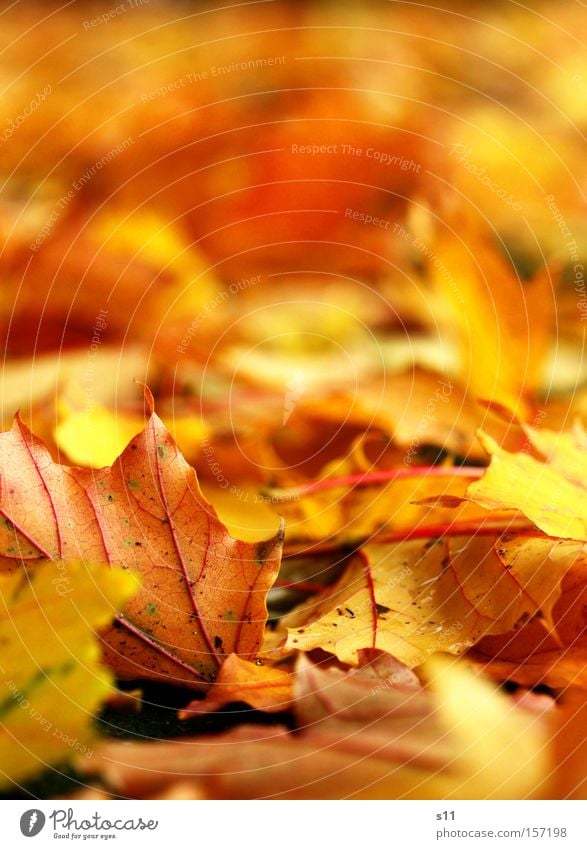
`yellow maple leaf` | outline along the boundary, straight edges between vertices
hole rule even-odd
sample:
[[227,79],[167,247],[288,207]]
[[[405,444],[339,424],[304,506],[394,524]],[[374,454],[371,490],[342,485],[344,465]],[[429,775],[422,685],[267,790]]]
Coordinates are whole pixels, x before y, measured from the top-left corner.
[[311,599],[283,620],[288,629],[286,648],[308,651],[319,647],[336,655],[341,662],[356,665],[360,649],[375,648],[388,652],[409,667],[420,665],[432,654],[439,652],[461,653],[485,635],[508,632],[539,613],[550,626],[552,608],[559,596],[562,577],[577,554],[577,545],[539,539],[478,537],[411,541],[398,544],[369,544],[349,564],[339,580],[320,595]]
[[[587,467],[587,435],[578,424],[573,431],[560,433],[554,431],[525,428],[528,439],[528,449],[511,454],[485,435],[481,439],[491,458],[490,466],[483,477],[469,486],[467,490],[468,498],[489,509],[511,509],[521,511],[549,536],[582,541],[587,540],[587,493],[584,483]],[[538,459],[530,454],[531,448],[538,455]]]

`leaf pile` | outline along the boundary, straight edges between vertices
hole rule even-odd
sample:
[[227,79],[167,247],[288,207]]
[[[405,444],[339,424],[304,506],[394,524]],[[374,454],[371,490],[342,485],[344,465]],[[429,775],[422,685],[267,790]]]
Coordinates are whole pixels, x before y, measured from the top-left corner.
[[12,4],[2,12],[5,125],[0,131],[0,333],[4,362],[0,382],[0,767],[7,793],[68,767],[87,798],[574,798],[586,793],[584,721],[587,686],[587,373],[584,350],[587,161],[581,144],[587,127],[580,41],[586,10],[569,0],[557,4],[556,22],[548,5],[468,3],[466,12],[414,4],[342,4],[279,0],[202,10],[144,3],[91,25],[85,3],[47,12],[41,4]]

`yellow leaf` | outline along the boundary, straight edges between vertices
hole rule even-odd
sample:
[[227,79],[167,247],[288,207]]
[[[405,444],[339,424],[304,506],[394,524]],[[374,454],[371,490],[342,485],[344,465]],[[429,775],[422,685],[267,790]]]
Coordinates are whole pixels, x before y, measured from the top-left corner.
[[280,521],[276,513],[263,498],[259,496],[257,487],[245,483],[222,488],[208,483],[201,483],[201,489],[204,497],[212,503],[217,512],[220,519],[234,538],[242,539],[248,541],[260,541],[276,533]]
[[74,464],[86,467],[101,468],[112,464],[135,435],[142,430],[144,423],[143,417],[112,410],[97,404],[76,410],[62,402],[61,407],[62,420],[54,430],[55,442]]
[[137,582],[130,574],[108,568],[86,567],[80,564],[61,562],[43,564],[30,571],[18,570],[14,574],[0,576],[0,767],[0,785],[25,780],[49,765],[65,762],[73,756],[91,757],[92,719],[96,710],[112,689],[111,676],[100,663],[100,647],[93,630],[106,627],[137,586]]
[[364,554],[354,558],[336,584],[285,618],[283,624],[288,627],[287,648],[306,651],[321,648],[334,654],[343,662],[356,666],[359,649],[375,648],[388,652],[409,667],[420,665],[434,652],[460,653],[486,635],[507,632],[539,612],[549,622],[553,606],[560,594],[560,581],[577,553],[577,545],[564,546],[557,557],[551,556],[560,543],[538,539],[496,539],[491,537],[460,538],[449,540],[411,541],[396,545],[370,545],[363,548]]
[[544,460],[535,459],[528,451],[510,453],[501,448],[491,439],[483,437],[484,446],[491,457],[491,463],[484,477],[467,488],[467,497],[488,509],[513,509],[521,511],[543,531],[551,536],[581,541],[587,540],[587,493],[584,482],[587,471],[587,437],[582,428],[577,427],[573,432],[559,434],[546,430],[538,431],[527,427],[529,448],[533,447]]

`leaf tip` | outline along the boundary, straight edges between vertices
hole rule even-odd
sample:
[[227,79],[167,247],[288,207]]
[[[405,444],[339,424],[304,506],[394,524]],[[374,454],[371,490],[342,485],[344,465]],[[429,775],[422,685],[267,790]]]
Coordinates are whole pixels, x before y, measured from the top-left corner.
[[133,381],[143,389],[144,399],[149,412],[149,415],[153,415],[155,408],[155,403],[153,395],[148,385],[145,383],[135,378]]

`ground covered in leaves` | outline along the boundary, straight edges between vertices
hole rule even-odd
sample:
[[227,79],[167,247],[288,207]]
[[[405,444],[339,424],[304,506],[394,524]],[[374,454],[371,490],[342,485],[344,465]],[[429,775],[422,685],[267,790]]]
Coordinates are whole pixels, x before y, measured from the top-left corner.
[[0,528],[0,791],[5,797],[134,798],[584,798],[587,706],[587,468],[584,257],[587,238],[584,197],[587,60],[578,38],[586,11],[572,0],[550,5],[455,3],[445,10],[427,5],[277,2],[231,7],[140,4],[115,13],[95,3],[4,5],[0,56],[6,119],[0,138],[1,339]]

